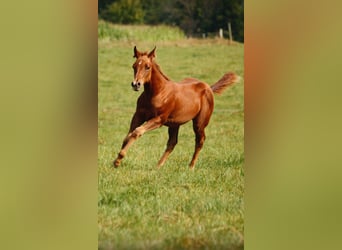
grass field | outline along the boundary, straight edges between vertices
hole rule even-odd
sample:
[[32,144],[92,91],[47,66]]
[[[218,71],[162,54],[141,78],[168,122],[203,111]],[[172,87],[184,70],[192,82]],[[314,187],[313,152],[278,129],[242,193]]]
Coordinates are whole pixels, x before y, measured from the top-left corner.
[[102,20],[99,20],[98,25],[98,38],[104,40],[119,41],[124,42],[131,41],[135,39],[146,41],[172,41],[182,39],[186,38],[184,34],[178,27],[171,27],[163,25],[154,26],[142,25],[117,25],[106,22]]
[[124,137],[127,133],[139,93],[132,91],[130,85],[133,78],[133,46],[137,45],[139,50],[150,50],[157,44],[157,61],[164,73],[174,80],[180,80],[186,77],[195,77],[211,84],[215,82],[227,71],[234,71],[243,78],[243,44],[227,46],[226,42],[214,40],[174,39],[173,41],[141,40],[133,37],[130,41],[99,39],[98,60],[99,79],[98,96],[98,238],[99,249],[243,249],[244,235],[244,169],[244,124],[243,81],[228,89],[221,96],[215,96],[215,109],[206,131],[207,138],[194,171],[190,171],[188,167],[194,148],[194,135],[191,122],[180,127],[178,144],[161,170],[156,170],[156,165],[165,148],[167,140],[167,128],[163,127],[145,134],[132,146],[118,169],[112,169],[112,162],[119,151]]

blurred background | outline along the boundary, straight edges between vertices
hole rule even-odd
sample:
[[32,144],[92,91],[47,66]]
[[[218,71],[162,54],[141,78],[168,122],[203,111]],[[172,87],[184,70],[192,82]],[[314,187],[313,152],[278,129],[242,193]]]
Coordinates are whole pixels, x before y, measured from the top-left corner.
[[233,32],[233,37],[235,41],[244,42],[244,0],[98,0],[98,13],[99,19],[118,24],[143,24],[154,25],[161,24],[178,27],[185,33],[187,37],[214,37],[219,35],[219,29],[223,29],[223,35],[228,38],[228,24]]

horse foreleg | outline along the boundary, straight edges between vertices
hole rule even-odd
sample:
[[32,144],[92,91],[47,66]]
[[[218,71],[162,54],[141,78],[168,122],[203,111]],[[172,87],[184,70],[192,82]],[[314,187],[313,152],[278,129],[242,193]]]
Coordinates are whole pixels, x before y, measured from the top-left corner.
[[175,127],[169,127],[168,131],[169,137],[167,144],[166,150],[161,158],[158,163],[158,168],[160,168],[165,162],[170,154],[173,150],[176,145],[178,140],[178,136],[179,126]]
[[132,144],[132,143],[140,137],[145,133],[149,131],[159,127],[162,126],[162,121],[160,117],[156,117],[148,121],[144,124],[136,128],[131,132],[130,132],[124,140],[122,147],[118,155],[118,156],[114,162],[114,167],[118,167],[119,166],[122,159],[126,154],[128,149]]
[[122,159],[125,155],[126,153],[127,152],[122,150],[126,147],[127,147],[127,144],[129,141],[130,136],[135,129],[145,122],[144,115],[140,113],[136,112],[133,116],[131,122],[129,131],[122,144],[122,146],[120,152],[117,157],[114,161],[113,163],[115,168],[119,166]]

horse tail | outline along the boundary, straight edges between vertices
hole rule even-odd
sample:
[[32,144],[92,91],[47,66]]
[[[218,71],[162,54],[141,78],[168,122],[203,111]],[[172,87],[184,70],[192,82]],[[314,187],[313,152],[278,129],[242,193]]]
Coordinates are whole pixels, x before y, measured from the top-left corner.
[[240,78],[239,76],[234,73],[226,73],[221,79],[211,86],[212,91],[215,93],[220,94],[229,86],[235,83],[239,82]]

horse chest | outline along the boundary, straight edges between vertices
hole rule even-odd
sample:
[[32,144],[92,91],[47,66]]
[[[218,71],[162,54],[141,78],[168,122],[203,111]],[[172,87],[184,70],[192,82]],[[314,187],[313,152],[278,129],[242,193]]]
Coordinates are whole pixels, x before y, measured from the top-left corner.
[[169,106],[168,99],[167,97],[161,97],[157,96],[153,98],[152,99],[151,103],[153,107],[157,110],[162,110],[168,107],[166,106]]

